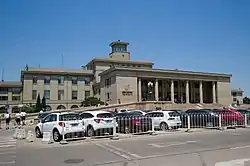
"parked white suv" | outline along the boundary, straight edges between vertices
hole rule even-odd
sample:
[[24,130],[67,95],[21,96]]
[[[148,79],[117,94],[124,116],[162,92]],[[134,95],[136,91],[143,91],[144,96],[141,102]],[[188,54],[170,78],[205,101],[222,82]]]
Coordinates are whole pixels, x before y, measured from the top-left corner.
[[89,138],[98,134],[98,132],[105,134],[108,133],[108,134],[112,134],[114,126],[116,123],[116,122],[113,117],[113,114],[107,111],[88,111],[80,113],[80,116],[84,122],[86,129],[86,134]]
[[[38,123],[35,128],[36,137],[38,138],[42,138],[44,132],[51,132],[52,135],[55,142],[59,142],[62,140],[63,130],[64,132],[64,137],[65,139],[70,138],[84,137],[85,133],[85,126],[79,115],[80,114],[78,114],[71,112],[65,112],[61,113],[53,113],[49,114],[42,119],[41,122]],[[64,126],[64,130],[63,128]]]
[[153,111],[146,114],[146,116],[153,118],[154,128],[164,130],[164,131],[166,130],[175,128],[176,129],[180,128],[182,123],[179,116],[174,112],[172,111]]

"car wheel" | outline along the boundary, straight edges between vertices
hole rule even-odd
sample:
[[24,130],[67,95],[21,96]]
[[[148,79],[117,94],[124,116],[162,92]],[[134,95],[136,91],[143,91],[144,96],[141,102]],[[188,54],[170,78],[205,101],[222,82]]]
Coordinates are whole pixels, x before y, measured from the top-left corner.
[[42,135],[40,129],[37,127],[35,130],[36,138],[42,138]]
[[169,129],[168,125],[166,124],[168,123],[162,122],[160,125],[160,129],[163,131],[165,131]]
[[53,132],[53,140],[56,142],[60,142],[62,139],[62,137],[57,129],[56,128]]
[[93,137],[95,135],[95,131],[94,131],[93,127],[88,127],[87,132],[87,136],[89,137]]
[[207,122],[206,124],[206,128],[213,127],[213,125],[214,127],[213,122]]

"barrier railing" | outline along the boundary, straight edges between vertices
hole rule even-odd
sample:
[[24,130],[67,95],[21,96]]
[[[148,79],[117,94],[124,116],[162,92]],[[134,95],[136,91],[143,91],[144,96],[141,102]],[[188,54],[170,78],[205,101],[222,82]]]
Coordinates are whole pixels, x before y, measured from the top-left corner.
[[149,117],[143,116],[125,116],[123,117],[117,117],[115,118],[117,123],[117,133],[128,134],[139,134],[152,132],[152,128],[154,128],[153,126],[153,122],[154,120]]
[[[209,114],[184,114],[180,115],[174,114],[170,114],[167,117],[163,116],[156,116],[159,114],[154,114],[154,116],[145,115],[137,116],[127,116],[111,117],[113,116],[82,119],[82,121],[84,126],[82,130],[83,132],[74,132],[69,129],[65,128],[65,124],[60,132],[61,136],[61,142],[63,145],[66,141],[74,139],[80,139],[88,137],[93,138],[101,138],[105,137],[112,138],[116,138],[122,135],[135,134],[143,134],[147,133],[149,134],[156,133],[156,134],[160,131],[166,132],[171,131],[175,131],[180,129],[184,129],[188,131],[198,128],[213,129],[225,129],[229,127],[248,127],[250,122],[250,114],[234,114],[226,113],[216,114],[213,113]],[[175,128],[177,130],[171,130]],[[53,135],[53,132],[50,134]]]
[[192,128],[214,128],[233,127],[247,127],[249,123],[250,119],[250,115],[248,114],[241,114],[227,113],[223,113],[221,114],[185,114],[180,116],[180,118],[182,122],[182,127],[191,129]]

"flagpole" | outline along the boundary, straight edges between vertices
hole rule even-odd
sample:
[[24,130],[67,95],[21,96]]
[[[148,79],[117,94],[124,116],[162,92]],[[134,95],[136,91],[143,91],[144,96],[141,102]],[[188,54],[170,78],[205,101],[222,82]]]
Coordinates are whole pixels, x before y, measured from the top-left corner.
[[0,81],[4,82],[4,66],[2,69],[2,80]]
[[64,64],[64,58],[62,53],[61,56],[61,62],[63,64],[61,64],[63,68]]

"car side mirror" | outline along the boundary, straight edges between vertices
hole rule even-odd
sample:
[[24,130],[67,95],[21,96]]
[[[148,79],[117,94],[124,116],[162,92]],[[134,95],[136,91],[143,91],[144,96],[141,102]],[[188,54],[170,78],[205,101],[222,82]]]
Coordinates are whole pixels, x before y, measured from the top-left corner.
[[45,123],[45,120],[43,119],[41,119],[41,123]]

